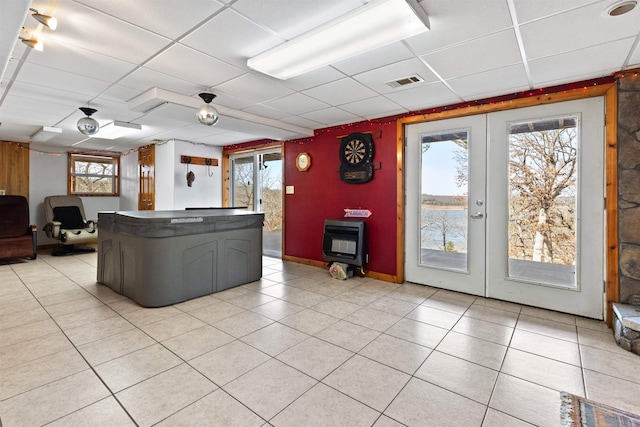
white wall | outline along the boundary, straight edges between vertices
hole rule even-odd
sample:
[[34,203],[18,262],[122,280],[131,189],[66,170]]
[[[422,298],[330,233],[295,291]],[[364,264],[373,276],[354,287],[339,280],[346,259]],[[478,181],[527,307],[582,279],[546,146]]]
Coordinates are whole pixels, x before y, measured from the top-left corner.
[[[202,145],[196,145],[182,141],[175,141],[174,172],[174,180],[173,184],[174,194],[173,209],[182,210],[188,207],[222,207],[222,149],[218,147],[213,147]],[[194,165],[181,164],[181,155],[218,159],[218,166]],[[191,187],[187,185],[186,175],[188,170],[196,175]]]
[[121,175],[120,186],[120,210],[126,211],[138,209],[139,178],[138,173],[138,156],[137,152],[131,152],[126,155],[122,155],[120,159],[120,171]]
[[174,148],[175,142],[172,140],[166,143],[156,145],[155,150],[155,181],[156,185],[155,192],[155,210],[173,210],[174,208],[174,157],[175,153]]
[[[47,238],[43,230],[46,223],[44,207],[44,198],[53,195],[67,195],[67,152],[58,155],[39,153],[35,151],[30,151],[30,190],[29,202],[31,223],[36,225],[38,229],[38,245],[56,244],[56,240]],[[88,219],[97,219],[98,211],[107,211],[120,210],[120,202],[118,197],[82,197],[84,209]],[[31,149],[51,150],[51,147],[32,145]]]
[[[220,207],[222,203],[222,148],[193,144],[183,141],[170,141],[164,144],[156,145],[156,210],[182,210],[188,207]],[[59,155],[47,154],[30,151],[30,196],[29,201],[31,223],[38,227],[38,245],[56,244],[55,240],[47,238],[43,230],[46,223],[44,208],[44,198],[51,195],[67,195],[67,153],[63,152]],[[137,152],[121,156],[120,162],[121,184],[121,197],[82,197],[84,208],[88,219],[97,219],[99,211],[137,210],[139,186]],[[218,159],[219,166],[209,167],[212,177],[208,176],[207,166],[189,165],[189,170],[193,171],[197,178],[189,188],[186,179],[187,165],[180,163],[180,155],[187,155]],[[51,147],[31,143],[31,147],[35,150],[52,151]]]

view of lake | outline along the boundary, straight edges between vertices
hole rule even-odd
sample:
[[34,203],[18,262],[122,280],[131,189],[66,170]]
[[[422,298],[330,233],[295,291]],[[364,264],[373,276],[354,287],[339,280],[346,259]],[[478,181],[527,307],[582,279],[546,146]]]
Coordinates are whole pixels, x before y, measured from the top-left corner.
[[457,206],[440,206],[436,207],[423,204],[421,210],[421,248],[425,249],[444,250],[443,239],[443,233],[450,250],[458,252],[467,252],[467,243],[468,211]]

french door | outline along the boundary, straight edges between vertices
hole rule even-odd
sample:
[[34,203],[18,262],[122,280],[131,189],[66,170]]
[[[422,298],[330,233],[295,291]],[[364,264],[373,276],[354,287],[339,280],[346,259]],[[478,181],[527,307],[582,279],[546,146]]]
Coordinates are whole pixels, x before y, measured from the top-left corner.
[[588,99],[410,125],[406,128],[406,187],[405,274],[408,281],[601,319],[603,314],[604,260],[604,98]]
[[282,156],[280,148],[273,150],[265,150],[231,156],[232,198],[234,207],[245,207],[250,210],[265,213],[263,232],[263,255],[282,257]]

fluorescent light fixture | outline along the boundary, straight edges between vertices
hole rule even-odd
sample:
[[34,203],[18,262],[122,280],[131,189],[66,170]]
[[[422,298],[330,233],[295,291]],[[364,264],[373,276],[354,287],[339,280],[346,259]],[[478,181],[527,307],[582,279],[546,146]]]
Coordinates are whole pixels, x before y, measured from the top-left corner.
[[141,130],[142,126],[139,124],[132,123],[119,121],[115,121],[101,126],[99,132],[94,135],[89,136],[95,138],[107,139],[112,140],[122,137],[129,136]]
[[62,130],[61,128],[46,126],[41,126],[40,129],[30,136],[30,141],[35,142],[45,142],[61,134]]
[[260,72],[282,80],[288,79],[336,62],[389,44],[421,33],[428,30],[428,20],[420,6],[412,7],[404,0],[373,0],[368,3],[293,39],[249,59],[246,65]]

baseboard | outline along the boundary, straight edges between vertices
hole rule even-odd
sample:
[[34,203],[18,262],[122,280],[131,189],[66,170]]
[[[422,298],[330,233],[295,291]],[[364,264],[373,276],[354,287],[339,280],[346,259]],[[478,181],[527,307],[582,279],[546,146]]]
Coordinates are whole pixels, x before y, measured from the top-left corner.
[[[317,267],[322,268],[328,268],[329,264],[328,262],[324,261],[313,260],[291,256],[283,255],[282,258],[285,261],[293,262]],[[397,275],[393,275],[371,271],[365,271],[365,276],[373,279],[380,280],[393,283],[401,283]]]

